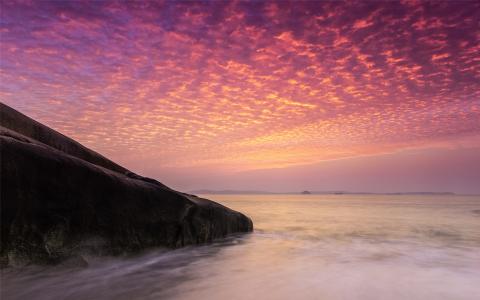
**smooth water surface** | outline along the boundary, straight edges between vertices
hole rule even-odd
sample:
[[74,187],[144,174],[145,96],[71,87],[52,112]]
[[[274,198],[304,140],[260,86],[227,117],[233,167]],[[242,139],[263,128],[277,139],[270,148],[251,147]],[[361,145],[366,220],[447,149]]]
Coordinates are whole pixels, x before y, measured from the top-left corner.
[[204,195],[209,198],[245,213],[253,219],[256,232],[229,238],[207,246],[189,247],[173,251],[154,250],[129,258],[106,258],[84,257],[90,264],[86,267],[32,267],[2,270],[2,299],[230,299],[422,299],[480,299],[480,197],[469,196],[363,195]]

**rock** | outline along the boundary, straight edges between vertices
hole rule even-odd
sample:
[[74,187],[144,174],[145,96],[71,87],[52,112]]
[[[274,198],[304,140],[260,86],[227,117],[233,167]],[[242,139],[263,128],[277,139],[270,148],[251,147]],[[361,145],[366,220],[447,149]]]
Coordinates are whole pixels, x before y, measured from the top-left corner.
[[86,252],[97,255],[113,255],[138,251],[148,247],[163,246],[172,248],[208,242],[232,233],[253,231],[253,225],[250,219],[244,215],[212,201],[172,190],[156,180],[139,176],[65,136],[0,103],[1,231],[0,265],[9,265],[35,263],[57,263]]
[[24,115],[0,102],[0,125],[20,135],[27,137],[70,155],[81,159],[96,165],[121,173],[129,172],[128,170],[111,161],[99,154],[85,147],[79,143]]

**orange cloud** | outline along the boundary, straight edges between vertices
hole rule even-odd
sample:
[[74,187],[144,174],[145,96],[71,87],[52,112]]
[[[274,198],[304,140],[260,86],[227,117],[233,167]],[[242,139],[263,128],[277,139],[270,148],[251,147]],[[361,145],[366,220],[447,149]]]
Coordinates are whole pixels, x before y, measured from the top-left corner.
[[312,163],[324,160],[381,153],[443,142],[450,144],[456,140],[480,136],[480,72],[478,18],[479,4],[471,1],[462,5],[445,2],[432,8],[422,3],[325,3],[263,2],[259,3],[231,2],[210,6],[198,3],[150,2],[140,6],[130,3],[91,2],[84,7],[74,2],[65,4],[9,3],[3,5],[5,22],[1,24],[0,94],[4,102],[95,149],[136,169],[152,162],[161,167],[203,166],[208,169],[223,166],[239,170]]

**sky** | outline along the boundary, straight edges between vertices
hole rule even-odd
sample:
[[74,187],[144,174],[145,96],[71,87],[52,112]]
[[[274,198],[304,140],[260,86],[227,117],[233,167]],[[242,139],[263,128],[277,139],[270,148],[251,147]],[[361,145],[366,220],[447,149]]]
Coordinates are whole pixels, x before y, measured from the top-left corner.
[[238,1],[164,2],[10,1],[2,0],[0,6],[0,101],[69,136],[137,173],[152,177],[179,190],[210,189],[264,190],[274,191],[331,190],[384,192],[447,191],[480,194],[480,1],[298,2]]

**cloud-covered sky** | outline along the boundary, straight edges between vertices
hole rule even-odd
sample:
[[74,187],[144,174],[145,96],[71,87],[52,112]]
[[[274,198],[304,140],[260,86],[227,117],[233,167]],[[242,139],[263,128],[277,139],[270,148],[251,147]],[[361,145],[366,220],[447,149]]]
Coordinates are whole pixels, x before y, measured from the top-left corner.
[[[0,100],[136,171],[183,189],[197,188],[278,189],[292,188],[329,189],[320,179],[330,175],[331,189],[383,190],[376,179],[398,181],[390,190],[450,189],[472,192],[479,181],[480,150],[480,2],[476,1],[304,2],[220,2],[172,2],[2,1],[0,28]],[[417,175],[436,178],[439,169],[452,165],[465,165],[463,187],[443,185],[436,181],[426,185],[408,184]],[[431,169],[421,164],[398,177],[393,176],[392,164],[378,164],[386,155],[398,168],[412,150],[418,161],[436,157]],[[342,172],[356,168],[366,182],[361,188]],[[309,184],[291,184],[307,176]],[[311,170],[300,176],[295,172],[300,168]],[[379,174],[368,170],[384,168]],[[450,155],[437,156],[439,150]],[[256,181],[252,174],[262,174]],[[330,166],[322,171],[324,163]]]

